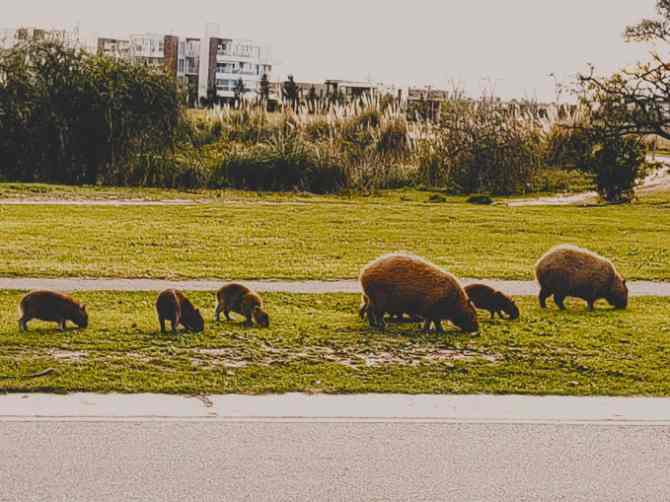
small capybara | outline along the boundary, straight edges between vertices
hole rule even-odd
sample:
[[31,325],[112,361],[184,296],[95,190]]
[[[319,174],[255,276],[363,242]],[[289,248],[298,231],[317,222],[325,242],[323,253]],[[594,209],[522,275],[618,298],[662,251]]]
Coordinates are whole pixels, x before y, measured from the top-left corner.
[[[405,321],[413,323],[414,322],[420,322],[423,320],[421,318],[415,315],[411,315],[407,318],[405,318],[405,312],[389,312],[391,317],[391,321],[399,323],[405,322]],[[361,303],[359,309],[359,315],[361,319],[365,319],[367,315],[369,301],[366,295],[362,293],[361,298]]]
[[86,328],[88,325],[88,314],[86,310],[86,306],[81,304],[68,295],[60,293],[48,291],[34,291],[24,296],[19,305],[19,331],[27,330],[27,324],[30,320],[35,319],[51,322],[57,322],[61,331],[65,330],[66,322],[71,321],[80,328]]
[[502,318],[504,312],[508,317],[512,321],[518,319],[520,313],[518,308],[514,301],[508,296],[503,293],[483,284],[473,284],[464,288],[466,293],[476,308],[489,311],[493,320],[496,313]]
[[263,310],[263,302],[260,296],[250,289],[243,285],[235,283],[224,285],[217,293],[217,306],[215,312],[216,321],[219,321],[221,312],[223,311],[226,319],[230,321],[230,312],[234,312],[242,315],[246,317],[245,326],[252,326],[254,321],[260,326],[265,328],[269,327],[270,321],[269,315]]
[[540,258],[535,267],[536,276],[541,288],[539,299],[542,308],[546,308],[546,299],[553,295],[555,302],[560,309],[564,309],[564,298],[569,297],[581,298],[587,302],[589,310],[593,310],[595,302],[599,299],[603,298],[616,308],[623,309],[627,307],[628,301],[628,290],[625,280],[617,271],[610,261],[588,250],[571,245],[560,245],[553,248]]
[[172,332],[176,333],[178,325],[182,324],[188,331],[200,332],[204,330],[204,320],[199,310],[195,308],[191,302],[179,291],[174,289],[167,289],[160,293],[156,302],[156,308],[162,333],[165,333],[165,321],[170,320],[172,327]]
[[383,329],[385,325],[383,317],[385,312],[396,313],[402,312],[425,319],[424,330],[428,330],[433,322],[438,333],[444,333],[441,320],[448,320],[461,329],[467,332],[476,332],[479,328],[476,311],[459,282],[454,276],[422,258],[410,254],[396,253],[382,256],[364,267],[360,275],[360,280],[364,293],[368,299],[367,317],[371,326]]

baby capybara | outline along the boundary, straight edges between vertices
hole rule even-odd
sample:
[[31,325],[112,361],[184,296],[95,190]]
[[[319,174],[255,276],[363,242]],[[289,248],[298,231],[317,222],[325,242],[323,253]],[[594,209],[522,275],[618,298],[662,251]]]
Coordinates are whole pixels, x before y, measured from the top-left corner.
[[560,309],[564,309],[564,298],[569,297],[581,298],[587,302],[589,310],[593,310],[595,302],[599,299],[606,299],[613,307],[622,309],[627,307],[628,299],[628,291],[625,280],[617,271],[610,261],[588,250],[571,245],[561,245],[553,248],[549,251],[537,262],[535,270],[536,276],[541,288],[539,299],[542,308],[546,308],[546,299],[553,295],[555,302]]
[[252,326],[254,320],[260,327],[269,327],[270,320],[268,315],[263,308],[263,301],[259,295],[245,286],[235,283],[231,283],[222,287],[216,294],[218,302],[215,313],[216,320],[220,321],[220,314],[223,310],[226,319],[230,321],[230,312],[234,312],[245,316],[246,319],[245,326]]
[[66,322],[71,321],[80,328],[86,328],[88,325],[88,314],[86,311],[86,306],[81,304],[68,295],[49,291],[34,291],[24,296],[19,305],[19,330],[23,331],[27,329],[27,324],[30,320],[35,319],[51,322],[57,322],[61,331],[65,330]]
[[167,289],[159,294],[156,303],[156,308],[162,333],[165,333],[165,321],[170,320],[173,333],[176,333],[178,324],[184,326],[188,331],[200,332],[204,330],[204,320],[199,310],[195,308],[191,302],[179,291],[172,289]]
[[483,284],[473,284],[464,288],[466,293],[476,308],[489,311],[493,320],[496,313],[502,318],[504,312],[508,317],[508,319],[513,320],[518,319],[520,314],[517,306],[511,298],[503,293]]
[[[392,321],[395,322],[401,323],[406,321],[411,323],[416,322],[420,322],[423,320],[415,315],[411,315],[407,318],[405,318],[405,312],[389,312]],[[361,303],[359,309],[359,315],[361,319],[365,319],[367,315],[369,301],[366,295],[362,293]]]
[[476,312],[459,282],[454,276],[431,263],[414,255],[398,253],[382,256],[365,266],[361,272],[360,279],[363,290],[368,299],[367,317],[370,325],[384,329],[385,324],[383,317],[386,312],[397,313],[402,312],[423,318],[425,322],[424,329],[428,330],[433,322],[438,333],[444,333],[441,320],[448,320],[466,332],[476,332],[479,328]]

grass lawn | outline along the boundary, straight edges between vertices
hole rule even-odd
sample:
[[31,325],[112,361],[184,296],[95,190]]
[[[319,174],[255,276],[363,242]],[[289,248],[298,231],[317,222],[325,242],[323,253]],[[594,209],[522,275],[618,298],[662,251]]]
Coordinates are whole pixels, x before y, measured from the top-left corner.
[[224,193],[219,201],[181,207],[25,206],[0,205],[0,276],[78,277],[224,278],[229,279],[327,279],[356,277],[362,265],[381,254],[402,249],[427,257],[458,275],[485,278],[531,279],[533,264],[551,245],[568,242],[586,246],[611,258],[628,279],[670,280],[670,249],[667,244],[670,226],[670,194],[657,194],[630,205],[591,207],[527,207],[511,208],[501,205],[482,207],[465,203],[463,198],[448,198],[446,203],[429,203],[430,192],[394,191],[371,197],[314,197],[298,195]]
[[[30,332],[18,333],[16,306],[22,294],[0,291],[0,391],[99,391],[187,393],[339,392],[490,393],[629,395],[634,394],[670,396],[670,324],[668,299],[634,298],[628,311],[615,311],[603,306],[593,314],[586,313],[583,304],[573,303],[566,313],[553,308],[542,313],[533,298],[519,298],[522,316],[519,321],[490,320],[482,313],[482,335],[474,337],[450,331],[446,335],[420,334],[414,325],[396,325],[383,333],[370,330],[357,316],[358,295],[307,295],[267,294],[266,301],[272,320],[270,329],[243,328],[239,323],[213,323],[214,295],[203,293],[189,295],[205,314],[208,324],[205,334],[160,335],[153,307],[155,294],[99,292],[75,295],[87,303],[91,318],[89,330],[58,333],[55,326],[34,321]],[[56,370],[41,378],[26,378],[22,376],[50,368]]]

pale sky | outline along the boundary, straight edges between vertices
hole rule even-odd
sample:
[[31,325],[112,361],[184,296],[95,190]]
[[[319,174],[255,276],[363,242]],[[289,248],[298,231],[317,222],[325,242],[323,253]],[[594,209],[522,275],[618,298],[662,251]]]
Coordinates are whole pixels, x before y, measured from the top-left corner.
[[72,28],[78,24],[81,32],[107,36],[126,36],[132,33],[172,33],[182,36],[202,36],[206,22],[218,22],[223,36],[248,38],[271,45],[275,61],[279,63],[275,77],[293,73],[297,80],[321,81],[329,77],[410,85],[445,87],[457,81],[472,95],[479,95],[483,86],[495,81],[496,93],[503,98],[524,97],[551,100],[555,95],[551,72],[566,82],[592,62],[601,72],[610,72],[645,58],[649,48],[640,44],[625,44],[622,37],[624,27],[654,14],[655,0],[286,0],[218,0],[157,1],[153,0],[22,0],[11,2],[3,0],[1,27],[34,26],[49,28]]

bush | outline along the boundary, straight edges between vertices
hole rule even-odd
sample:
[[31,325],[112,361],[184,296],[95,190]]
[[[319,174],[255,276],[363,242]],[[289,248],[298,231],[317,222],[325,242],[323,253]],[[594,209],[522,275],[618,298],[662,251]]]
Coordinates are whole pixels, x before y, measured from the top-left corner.
[[488,98],[477,102],[459,98],[445,103],[440,122],[433,128],[430,136],[425,140],[419,158],[419,180],[429,185],[446,187],[451,193],[466,193],[487,192],[495,194],[510,194],[524,192],[537,169],[542,165],[542,126],[538,117],[509,105]]
[[172,150],[181,119],[180,99],[175,81],[165,73],[68,48],[53,42],[36,42],[0,52],[0,159],[0,176],[12,180],[57,182],[72,184],[94,184],[100,182],[122,184],[127,182],[129,164],[140,154],[158,154]]
[[634,189],[639,179],[643,178],[645,171],[645,147],[639,137],[613,137],[607,139],[595,146],[592,157],[585,168],[594,175],[597,189],[600,196],[607,201],[613,203],[630,202],[634,197]]

